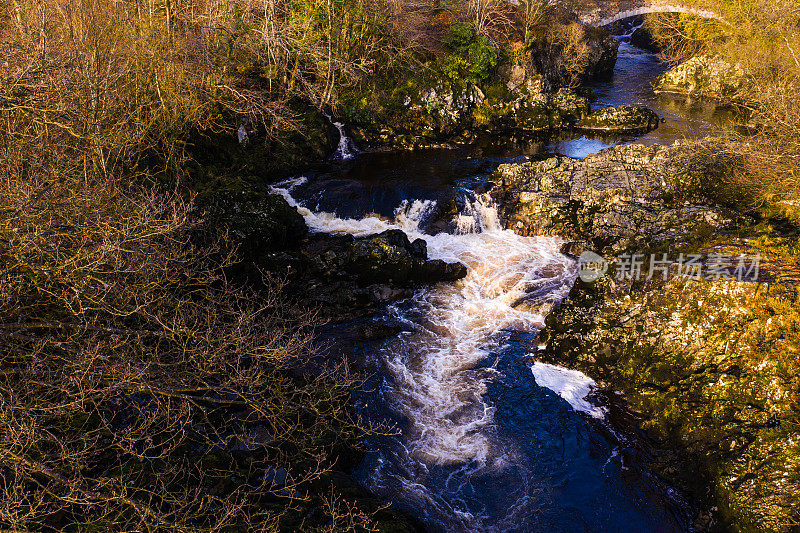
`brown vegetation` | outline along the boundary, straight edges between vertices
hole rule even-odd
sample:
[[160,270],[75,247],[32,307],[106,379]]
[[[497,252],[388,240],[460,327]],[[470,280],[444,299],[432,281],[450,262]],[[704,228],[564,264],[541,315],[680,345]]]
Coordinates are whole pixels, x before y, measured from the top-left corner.
[[716,55],[741,68],[745,79],[742,90],[732,99],[748,112],[743,125],[746,131],[732,137],[726,148],[741,164],[730,168],[729,176],[733,182],[754,192],[758,207],[770,214],[778,214],[800,221],[800,84],[800,7],[794,0],[732,2],[717,0],[703,4],[724,16],[728,25],[689,16],[660,15],[651,17],[647,23],[666,52],[682,58],[703,53]]
[[340,496],[330,480],[330,469],[363,431],[348,412],[350,378],[345,370],[316,365],[312,381],[298,371],[313,361],[307,329],[314,319],[300,311],[287,311],[276,283],[256,293],[233,285],[220,272],[233,258],[223,246],[197,247],[191,237],[201,223],[183,182],[187,140],[193,132],[226,132],[244,121],[274,135],[297,126],[287,102],[298,95],[324,103],[335,98],[334,88],[357,82],[374,68],[374,53],[395,57],[379,22],[386,20],[385,4],[211,0],[115,2],[110,0],[16,1],[0,5],[0,203],[0,526],[20,530],[103,529],[149,531],[180,530],[342,530],[371,528],[368,514]]
[[[311,352],[299,317],[284,315],[277,288],[254,295],[232,286],[220,275],[213,249],[200,250],[191,245],[189,206],[175,196],[122,187],[110,180],[95,184],[74,181],[6,180],[2,188],[0,314],[0,411],[3,425],[0,434],[0,524],[17,529],[107,528],[145,531],[180,530],[218,530],[230,527],[272,530],[301,525],[303,508],[326,505],[316,495],[315,485],[337,459],[331,454],[351,443],[360,430],[348,413],[349,380],[332,370],[319,369],[313,381],[291,371],[307,363]],[[330,513],[366,518],[360,511],[342,513],[333,508]]]

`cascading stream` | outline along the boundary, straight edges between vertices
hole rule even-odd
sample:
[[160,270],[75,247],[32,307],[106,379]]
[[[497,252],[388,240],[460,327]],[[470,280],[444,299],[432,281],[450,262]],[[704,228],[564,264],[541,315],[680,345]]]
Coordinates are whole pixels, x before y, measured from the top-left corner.
[[[411,299],[393,304],[385,312],[406,325],[405,331],[387,340],[343,340],[343,353],[352,353],[367,371],[369,387],[355,392],[357,410],[371,420],[391,419],[402,431],[396,435],[371,435],[366,438],[369,451],[353,474],[370,492],[421,519],[429,531],[688,531],[693,506],[646,470],[648,446],[644,445],[612,392],[602,393],[602,407],[590,394],[596,383],[581,373],[536,360],[536,337],[549,310],[567,294],[576,276],[576,264],[558,252],[562,241],[554,237],[523,237],[501,228],[491,199],[467,192],[460,213],[449,223],[450,233],[426,234],[423,229],[438,210],[434,200],[398,201],[398,197],[440,197],[437,191],[457,183],[467,187],[507,158],[552,151],[579,158],[619,143],[669,144],[678,139],[710,135],[718,123],[729,120],[727,112],[715,106],[655,95],[650,84],[668,68],[656,56],[633,46],[623,36],[614,77],[593,84],[597,105],[646,105],[666,120],[658,129],[643,136],[563,139],[509,148],[480,145],[467,154],[459,152],[413,153],[392,156],[366,155],[338,169],[332,179],[302,186],[303,178],[281,183],[274,189],[296,207],[313,231],[364,236],[400,228],[412,239],[426,240],[429,258],[463,262],[469,269],[464,280],[418,289]],[[342,126],[330,120],[340,133],[336,158],[346,159],[355,151]],[[353,215],[354,219],[297,204],[293,195]],[[398,206],[392,218],[359,215],[374,209],[388,215],[387,203]],[[439,219],[430,227],[443,227]]]
[[328,114],[323,112],[323,116],[336,128],[339,135],[339,139],[336,152],[334,157],[344,160],[352,159],[358,151],[355,147],[353,140],[347,136],[343,123],[336,121]]
[[[448,502],[438,500],[421,481],[428,466],[443,465],[467,468],[470,473],[498,471],[514,460],[514,449],[496,434],[494,423],[495,409],[486,398],[487,386],[496,371],[479,365],[493,352],[501,348],[510,330],[533,333],[542,330],[546,311],[567,294],[577,275],[576,263],[560,253],[561,239],[554,237],[524,237],[501,228],[495,206],[487,194],[469,199],[454,221],[456,233],[423,234],[419,226],[436,210],[434,201],[405,201],[397,208],[393,222],[370,215],[360,219],[342,219],[331,213],[315,212],[299,204],[291,195],[292,188],[304,183],[304,177],[277,185],[275,189],[301,212],[312,231],[363,236],[396,228],[403,229],[411,239],[424,238],[427,242],[429,258],[461,262],[468,267],[468,275],[456,283],[442,284],[419,290],[404,312],[395,307],[397,317],[411,326],[412,332],[394,338],[383,347],[382,355],[391,376],[385,387],[389,404],[409,422],[403,433],[403,456],[415,463],[401,481],[401,491],[407,500],[425,501],[424,506],[433,507],[432,514],[455,513]],[[460,511],[464,523],[477,528],[470,513]],[[376,486],[382,483],[376,471]]]
[[[468,201],[454,222],[458,234],[440,233],[434,236],[423,234],[418,227],[435,209],[434,201],[403,202],[396,211],[393,223],[371,216],[360,219],[341,219],[330,213],[316,213],[298,204],[291,195],[291,188],[303,183],[303,177],[274,188],[298,209],[313,230],[362,236],[395,228],[403,229],[412,239],[423,238],[427,241],[429,258],[462,263],[468,267],[467,277],[454,284],[440,284],[435,287],[418,291],[413,300],[415,312],[414,334],[399,337],[385,349],[386,361],[394,379],[392,394],[396,407],[410,419],[412,427],[408,435],[409,447],[415,457],[426,462],[440,464],[475,461],[484,467],[502,460],[502,453],[492,449],[490,431],[494,410],[483,398],[491,369],[474,370],[475,366],[502,342],[502,333],[510,329],[531,332],[542,330],[544,315],[537,309],[542,299],[557,301],[566,295],[577,274],[574,262],[558,252],[563,241],[554,237],[523,237],[500,227],[496,207],[486,194]],[[537,302],[527,302],[526,297],[533,292],[546,295]]]

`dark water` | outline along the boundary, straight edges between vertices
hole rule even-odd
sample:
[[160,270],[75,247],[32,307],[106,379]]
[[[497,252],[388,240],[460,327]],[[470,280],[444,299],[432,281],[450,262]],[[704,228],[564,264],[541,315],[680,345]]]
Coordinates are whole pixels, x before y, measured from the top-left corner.
[[647,145],[660,144],[671,144],[676,140],[686,138],[697,138],[720,133],[721,127],[734,120],[733,112],[729,107],[718,106],[708,100],[690,99],[677,95],[655,94],[647,80],[654,80],[668,70],[668,65],[659,60],[658,56],[631,45],[623,39],[620,44],[617,65],[612,79],[594,84],[593,89],[596,100],[594,107],[625,105],[634,105],[645,106],[656,112],[663,120],[659,128],[645,135],[625,138],[625,142],[634,142]]
[[[354,475],[371,492],[418,517],[431,531],[547,532],[552,531],[688,531],[693,504],[645,470],[649,450],[636,425],[614,395],[597,391],[577,403],[569,400],[569,387],[580,387],[585,377],[569,375],[565,389],[540,387],[532,369],[540,328],[549,303],[564,297],[575,277],[573,262],[558,253],[559,240],[522,238],[497,226],[489,200],[474,193],[498,164],[556,152],[580,158],[618,143],[668,144],[680,138],[709,135],[731,115],[711,104],[654,95],[649,84],[667,68],[656,56],[622,43],[615,78],[595,85],[596,106],[631,104],[649,106],[666,120],[658,130],[643,136],[517,139],[512,137],[487,139],[466,148],[391,154],[364,154],[292,188],[291,195],[310,210],[306,220],[320,231],[362,232],[364,227],[401,227],[413,237],[425,237],[432,257],[462,260],[470,269],[469,277],[455,285],[423,289],[414,299],[394,305],[372,320],[399,324],[404,331],[385,340],[368,341],[342,334],[353,324],[331,325],[322,331],[335,350],[348,357],[368,379],[354,399],[365,420],[389,422],[398,433],[369,436],[366,443],[369,451]],[[425,235],[425,221],[441,203],[458,199],[457,234]],[[518,294],[533,294],[524,310],[517,307]]]

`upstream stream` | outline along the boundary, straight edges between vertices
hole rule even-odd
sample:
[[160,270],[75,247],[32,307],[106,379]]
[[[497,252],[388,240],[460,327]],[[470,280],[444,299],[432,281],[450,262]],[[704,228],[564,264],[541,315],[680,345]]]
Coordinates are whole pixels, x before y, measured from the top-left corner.
[[[391,421],[399,432],[367,438],[367,455],[354,474],[374,494],[415,515],[430,531],[688,531],[693,505],[644,469],[647,448],[631,417],[626,416],[614,394],[595,390],[592,380],[580,373],[536,362],[537,340],[547,314],[568,292],[577,275],[576,262],[558,252],[563,241],[556,237],[522,237],[502,227],[490,197],[476,192],[498,164],[554,152],[579,157],[625,142],[670,143],[679,138],[711,134],[726,114],[709,105],[653,95],[649,84],[667,68],[653,55],[622,42],[614,80],[596,84],[597,106],[627,104],[647,105],[666,120],[657,131],[638,137],[550,139],[483,141],[465,148],[396,154],[361,154],[328,171],[284,182],[275,188],[300,210],[312,230],[361,236],[396,228],[427,241],[429,258],[463,262],[469,269],[465,280],[418,290],[412,299],[393,304],[377,319],[402,325],[403,332],[388,339],[372,341],[337,341],[335,329],[330,341],[371,377],[355,398],[361,415],[369,421]],[[456,198],[459,212],[446,226],[433,224],[439,204]]]

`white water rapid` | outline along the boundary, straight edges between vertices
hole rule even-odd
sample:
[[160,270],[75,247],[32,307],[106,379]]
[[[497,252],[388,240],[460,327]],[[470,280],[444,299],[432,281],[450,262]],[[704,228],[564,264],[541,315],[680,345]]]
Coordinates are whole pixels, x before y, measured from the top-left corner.
[[293,188],[305,182],[305,177],[278,184],[274,189],[300,210],[311,230],[330,233],[346,233],[361,237],[397,227],[407,233],[411,239],[422,238],[427,241],[429,258],[452,262],[459,261],[468,267],[467,277],[453,284],[441,284],[417,291],[411,316],[398,316],[413,328],[413,332],[399,336],[383,352],[392,377],[390,396],[394,405],[411,423],[406,437],[408,452],[419,460],[429,464],[475,463],[481,467],[499,468],[509,457],[495,445],[492,430],[494,410],[484,399],[487,383],[493,373],[493,368],[475,368],[494,350],[500,348],[508,331],[536,332],[542,329],[548,302],[558,301],[565,296],[576,278],[576,263],[558,252],[563,241],[555,237],[523,237],[500,227],[496,208],[486,194],[467,203],[456,220],[457,234],[440,233],[436,235],[422,234],[420,226],[436,207],[433,201],[404,202],[397,208],[393,222],[370,215],[361,219],[342,219],[331,213],[314,212],[295,201],[291,194]]

